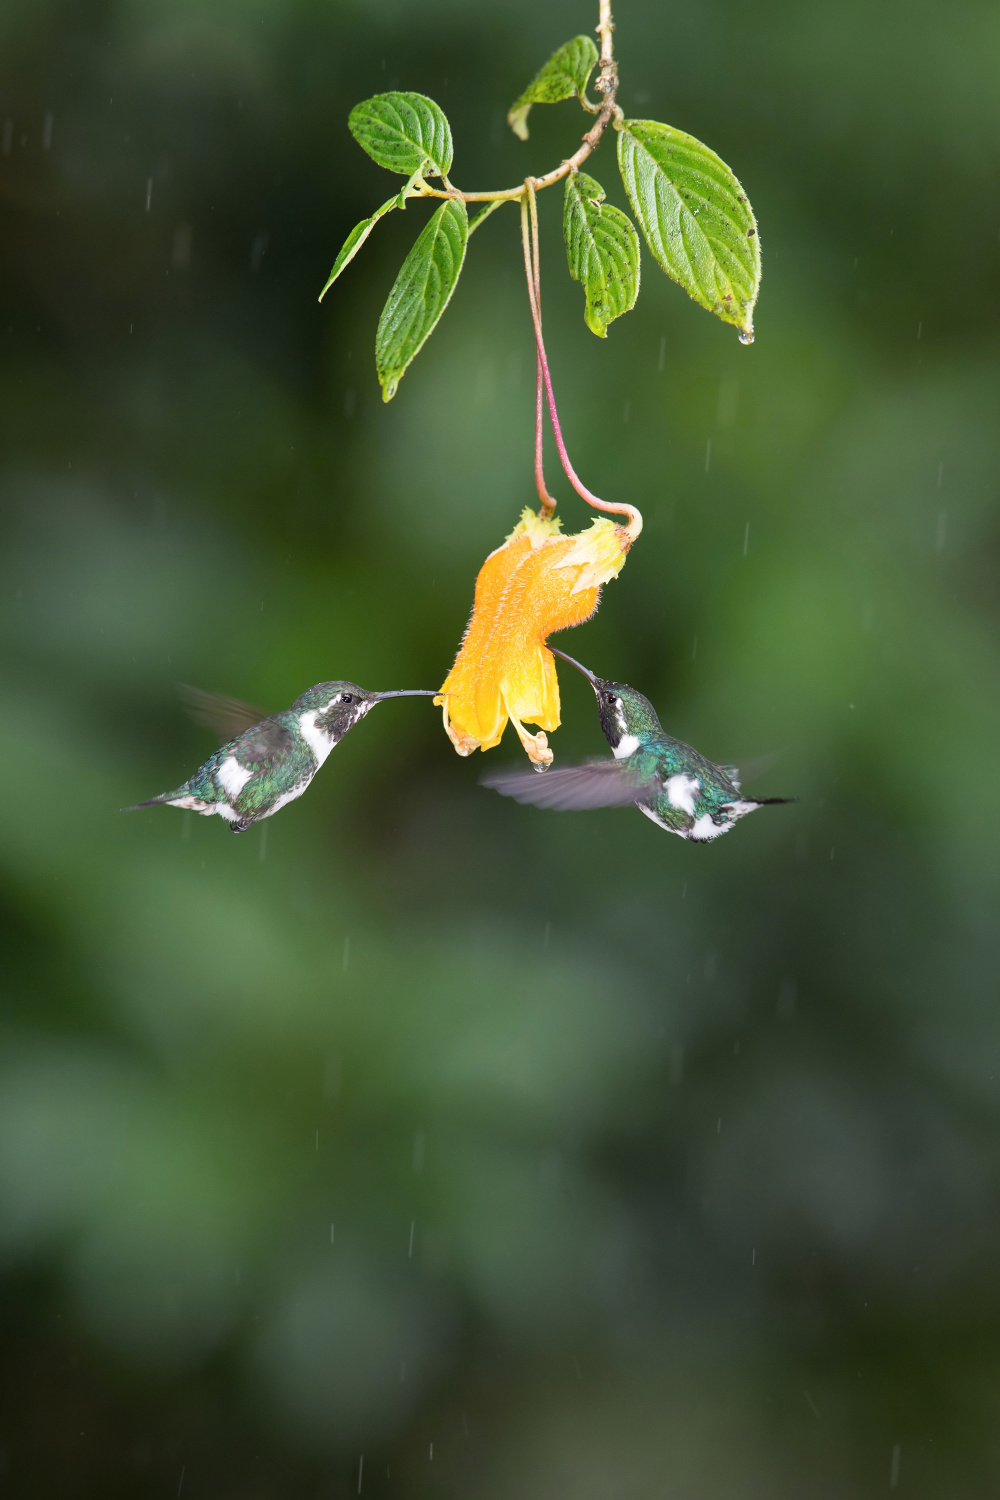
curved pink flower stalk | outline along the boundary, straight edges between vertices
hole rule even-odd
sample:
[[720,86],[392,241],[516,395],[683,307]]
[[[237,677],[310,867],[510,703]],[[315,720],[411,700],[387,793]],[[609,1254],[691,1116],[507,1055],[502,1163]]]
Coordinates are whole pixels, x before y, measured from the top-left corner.
[[595,495],[579,478],[570,460],[561,429],[543,337],[540,301],[540,273],[537,211],[533,181],[529,178],[526,182],[526,194],[522,202],[522,238],[527,285],[536,342],[536,429],[535,462],[536,483],[545,515],[551,515],[555,508],[555,501],[546,490],[542,465],[542,441],[543,387],[546,396],[550,419],[562,467],[574,489],[591,507],[628,517],[626,529],[630,543],[637,538],[642,528],[642,517],[637,509],[625,503],[606,502]]

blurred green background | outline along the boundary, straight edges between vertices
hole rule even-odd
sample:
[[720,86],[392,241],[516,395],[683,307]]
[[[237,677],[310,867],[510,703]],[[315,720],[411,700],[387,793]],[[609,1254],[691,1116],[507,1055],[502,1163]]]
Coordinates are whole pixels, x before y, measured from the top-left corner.
[[[558,191],[541,198],[546,327],[568,444],[588,484],[642,507],[647,529],[596,618],[562,642],[595,669],[645,690],[672,731],[719,760],[779,754],[756,788],[802,800],[755,816],[716,846],[689,847],[628,812],[544,815],[478,789],[482,758],[457,759],[429,703],[387,704],[341,746],[306,797],[246,836],[172,809],[121,817],[117,808],[178,784],[214,747],[178,710],[177,679],[282,708],[313,681],[345,676],[373,688],[436,686],[452,661],[481,561],[532,499],[533,354],[515,211],[505,208],[477,233],[452,307],[390,406],[381,405],[372,356],[378,310],[428,208],[390,215],[320,308],[315,300],[344,235],[389,189],[345,129],[351,104],[386,87],[426,91],[450,114],[461,186],[505,186],[568,155],[584,123],[574,104],[535,110],[527,146],[508,135],[504,110],[553,47],[596,21],[592,1],[6,0],[0,12],[3,1026],[0,1070],[1,1472],[12,1496],[266,1500],[365,1495],[480,1500],[830,1500],[883,1494],[976,1499],[1000,1491],[1000,1037],[997,1009],[998,478],[999,14],[991,3],[620,0],[616,15],[624,110],[691,130],[732,163],[759,214],[765,272],[753,348],[686,300],[646,255],[639,307],[598,343],[564,267]],[[604,750],[589,688],[564,671],[559,758]],[[607,145],[590,163],[613,202],[625,203]],[[551,467],[569,530],[590,519]],[[516,760],[512,734],[490,763]]]

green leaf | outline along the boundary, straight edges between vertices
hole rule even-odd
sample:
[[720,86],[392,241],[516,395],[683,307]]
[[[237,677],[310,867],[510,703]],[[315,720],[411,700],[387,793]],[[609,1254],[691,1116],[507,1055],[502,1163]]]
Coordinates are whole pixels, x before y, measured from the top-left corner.
[[578,172],[567,178],[564,197],[563,228],[570,274],[583,285],[586,296],[585,322],[598,337],[606,338],[608,324],[634,307],[639,291],[640,265],[639,239],[633,224],[622,211],[606,203],[604,189],[591,176]]
[[380,218],[399,204],[399,195],[394,195],[369,217],[363,220],[353,228],[337,256],[327,281],[319,297],[320,302],[347,265],[354,257],[365,241]]
[[376,364],[385,403],[391,400],[405,371],[432,332],[451,298],[464,260],[468,236],[468,217],[464,202],[449,198],[437,210],[413,246],[402,267],[382,312],[376,335]]
[[663,269],[701,305],[741,330],[742,342],[753,342],[753,313],[761,276],[759,237],[753,211],[736,177],[718,156],[695,138],[658,122],[630,120],[620,127],[618,144],[619,164],[626,191],[651,251]]
[[428,97],[413,92],[390,92],[375,96],[355,106],[349,115],[349,128],[359,144],[383,168],[406,175],[422,172],[444,177],[452,166],[453,146],[450,126],[441,108]]
[[511,108],[507,116],[508,124],[518,138],[525,141],[528,137],[527,119],[532,104],[558,102],[576,95],[583,104],[589,77],[598,60],[598,50],[592,39],[586,35],[579,35],[559,48],[550,58]]

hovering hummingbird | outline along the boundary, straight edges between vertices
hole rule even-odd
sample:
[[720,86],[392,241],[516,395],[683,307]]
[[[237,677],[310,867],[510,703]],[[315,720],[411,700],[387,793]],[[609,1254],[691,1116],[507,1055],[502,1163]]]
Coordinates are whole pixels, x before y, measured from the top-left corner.
[[665,734],[650,701],[630,686],[600,678],[564,653],[550,646],[554,653],[578,669],[589,680],[595,692],[601,726],[616,758],[549,770],[543,774],[507,771],[485,774],[481,783],[519,801],[555,810],[572,810],[633,804],[660,827],[690,841],[707,844],[731,829],[740,818],[764,805],[794,801],[786,798],[741,799],[738,768],[713,764],[692,747]]
[[268,716],[239,701],[189,688],[181,689],[194,719],[230,737],[182,786],[124,810],[129,811],[162,803],[208,815],[218,814],[227,820],[232,832],[247,831],[256,821],[269,817],[302,794],[336,745],[379,701],[405,696],[435,696],[435,690],[366,691],[351,682],[318,683],[299,696],[290,709]]

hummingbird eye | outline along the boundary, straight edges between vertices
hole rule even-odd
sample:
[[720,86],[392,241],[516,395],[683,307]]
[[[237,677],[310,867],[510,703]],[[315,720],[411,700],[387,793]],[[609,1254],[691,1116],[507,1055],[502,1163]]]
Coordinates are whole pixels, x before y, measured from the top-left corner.
[[344,704],[351,704],[354,700],[353,695],[349,693],[342,693],[340,701]]

